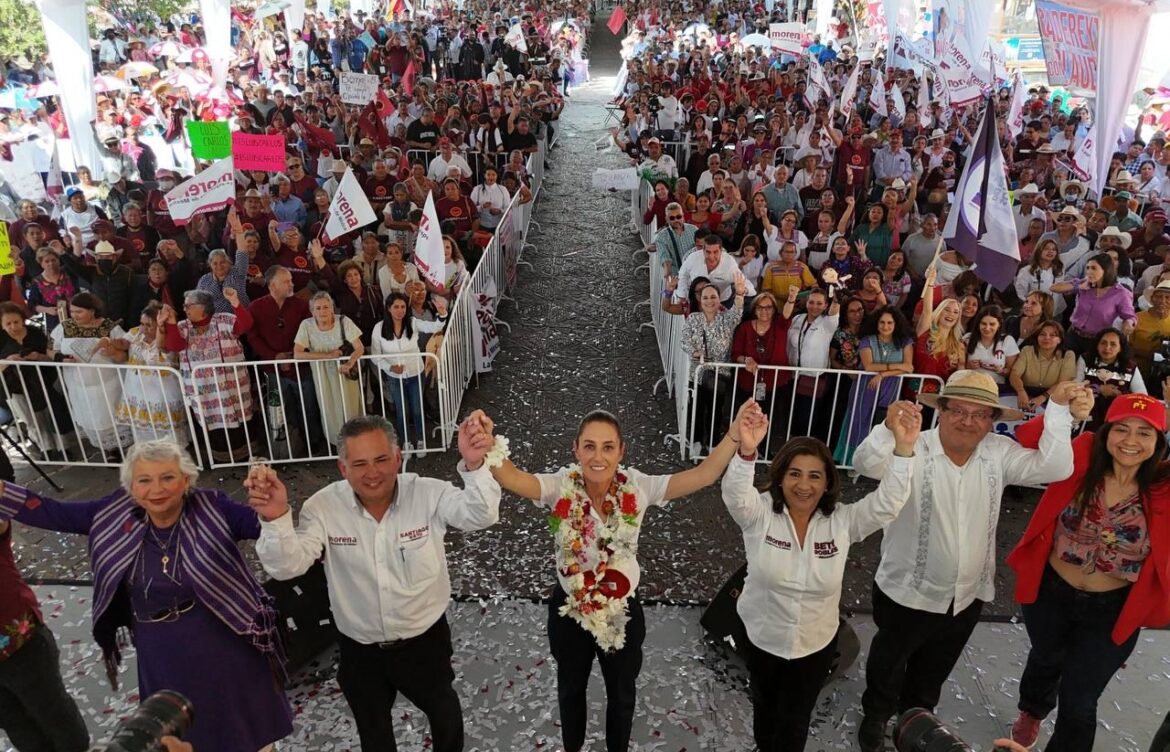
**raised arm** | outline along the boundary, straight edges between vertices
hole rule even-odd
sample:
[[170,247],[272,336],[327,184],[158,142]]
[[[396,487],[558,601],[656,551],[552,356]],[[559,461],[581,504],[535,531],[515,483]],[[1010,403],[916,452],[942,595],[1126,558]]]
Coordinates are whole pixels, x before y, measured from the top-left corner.
[[253,467],[244,483],[249,492],[248,503],[257,513],[261,521],[259,537],[256,544],[256,553],[266,572],[275,579],[288,580],[302,575],[321,557],[327,536],[325,528],[317,508],[321,499],[320,492],[309,499],[301,510],[299,526],[294,527],[287,489],[271,467],[258,465]]
[[757,425],[760,420],[767,422],[756,400],[748,400],[741,407],[735,420],[722,440],[700,464],[695,467],[671,475],[664,496],[668,500],[688,495],[714,483],[722,474],[735,454],[740,443],[740,430],[745,425]]
[[63,502],[40,495],[14,483],[0,481],[0,524],[13,519],[30,526],[65,533],[88,534],[94,517],[107,502],[110,497],[88,502]]
[[933,300],[934,296],[934,289],[937,271],[933,263],[926,271],[922,296],[923,306],[921,314],[916,326],[916,336],[920,336],[930,329],[934,304]]

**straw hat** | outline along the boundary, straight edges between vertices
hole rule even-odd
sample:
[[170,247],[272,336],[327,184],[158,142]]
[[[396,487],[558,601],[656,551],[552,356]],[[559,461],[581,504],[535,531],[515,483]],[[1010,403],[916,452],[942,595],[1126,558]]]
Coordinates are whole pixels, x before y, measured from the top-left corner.
[[1025,416],[1021,411],[1002,405],[999,399],[999,387],[992,377],[986,373],[970,370],[959,370],[952,374],[939,394],[918,394],[918,402],[932,408],[938,408],[938,400],[960,401],[1000,410],[1000,417],[1007,421],[1021,420]]

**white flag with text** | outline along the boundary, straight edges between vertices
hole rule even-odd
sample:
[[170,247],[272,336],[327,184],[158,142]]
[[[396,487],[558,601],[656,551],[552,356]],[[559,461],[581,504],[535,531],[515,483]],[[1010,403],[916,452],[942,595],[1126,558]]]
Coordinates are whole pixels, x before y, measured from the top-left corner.
[[336,239],[375,221],[377,217],[368,199],[357,180],[352,168],[348,168],[339,185],[329,208],[329,217],[323,232],[326,239]]
[[420,273],[435,286],[441,288],[445,286],[445,257],[442,233],[435,206],[433,195],[428,193],[419,224],[416,240],[413,260]]

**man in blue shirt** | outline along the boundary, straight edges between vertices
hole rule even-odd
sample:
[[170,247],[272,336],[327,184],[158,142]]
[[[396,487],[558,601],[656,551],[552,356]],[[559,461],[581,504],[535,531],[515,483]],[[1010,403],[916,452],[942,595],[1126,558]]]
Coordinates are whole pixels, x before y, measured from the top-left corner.
[[287,224],[294,224],[304,231],[307,223],[307,210],[301,199],[293,195],[291,181],[285,175],[277,175],[272,181],[277,191],[277,195],[272,198],[270,206],[273,214],[279,222]]

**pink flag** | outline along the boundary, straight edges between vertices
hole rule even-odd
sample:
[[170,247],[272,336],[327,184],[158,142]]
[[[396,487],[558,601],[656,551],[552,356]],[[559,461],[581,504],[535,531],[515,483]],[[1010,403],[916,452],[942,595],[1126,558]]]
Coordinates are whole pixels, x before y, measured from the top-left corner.
[[618,35],[626,21],[626,14],[622,5],[616,7],[606,25],[613,34]]

